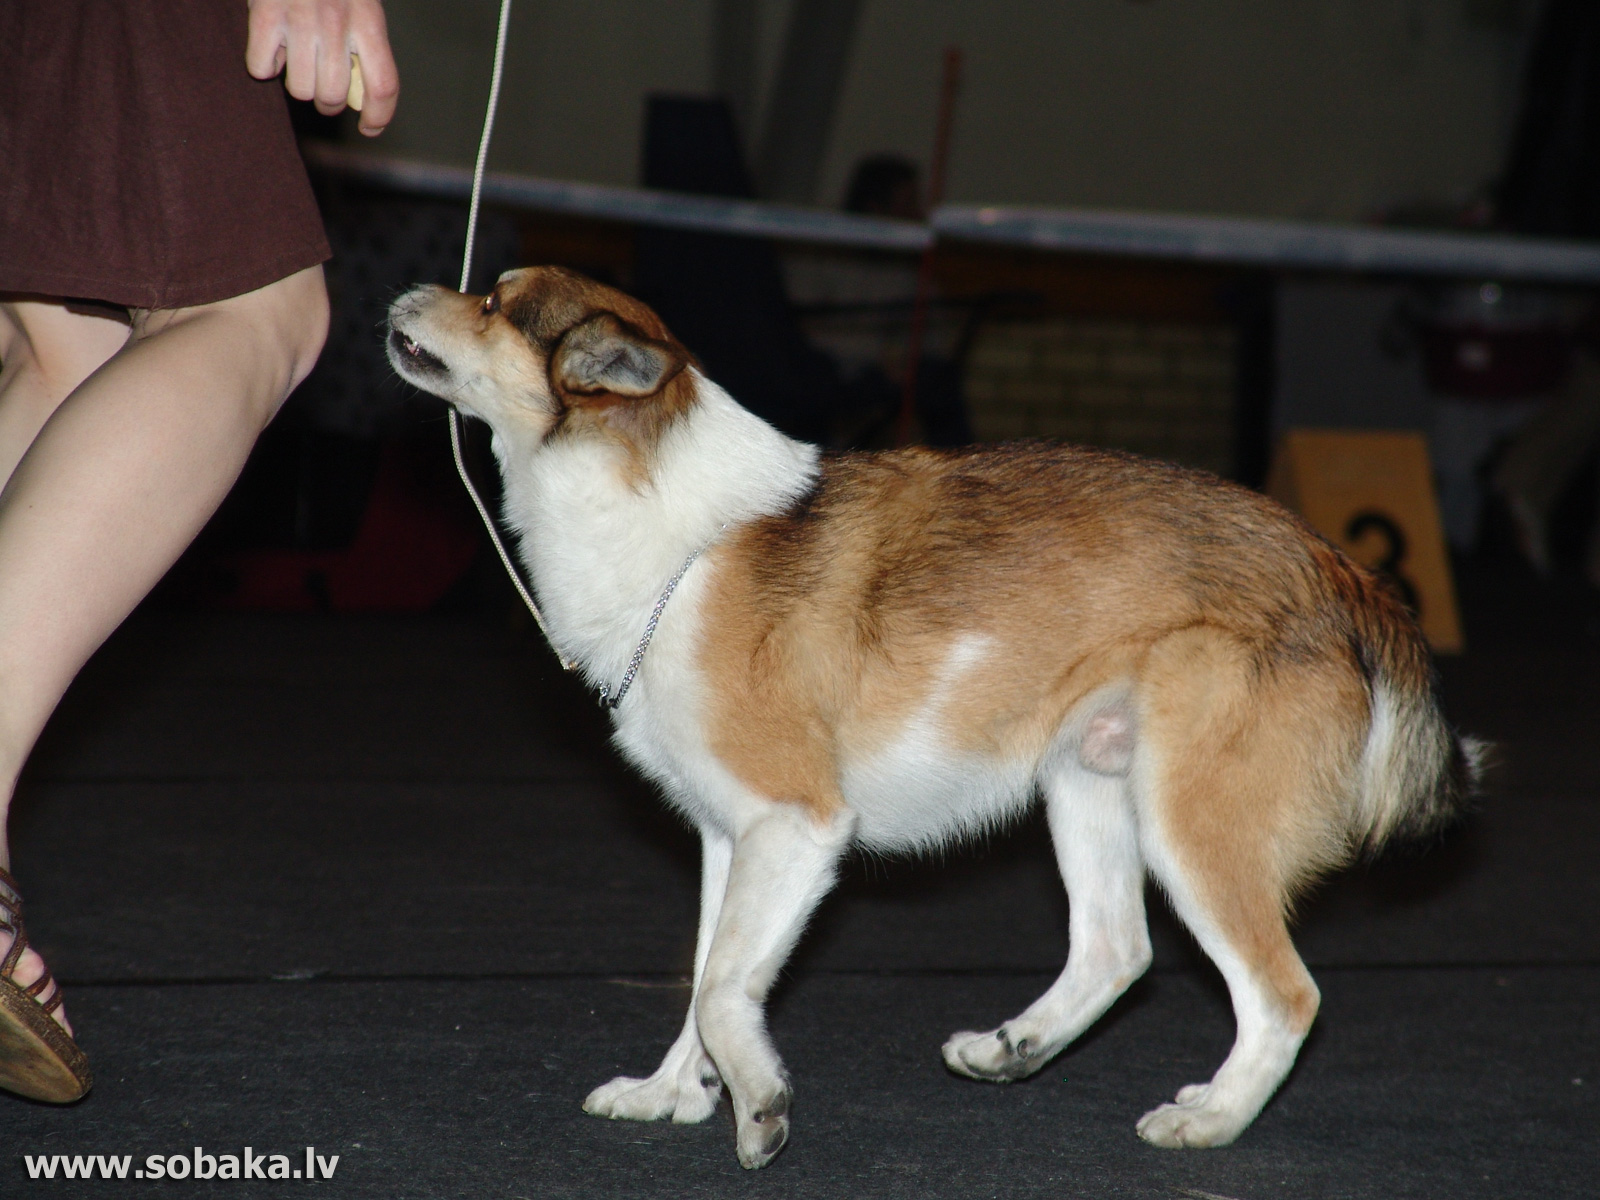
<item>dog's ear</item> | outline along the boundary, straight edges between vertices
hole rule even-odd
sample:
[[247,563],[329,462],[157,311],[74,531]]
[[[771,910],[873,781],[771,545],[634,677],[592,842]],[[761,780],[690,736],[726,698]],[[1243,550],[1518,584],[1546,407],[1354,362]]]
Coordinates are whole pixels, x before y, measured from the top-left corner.
[[549,370],[552,383],[563,393],[581,395],[611,394],[634,399],[657,393],[687,365],[687,357],[679,346],[656,340],[611,313],[600,313],[573,327],[562,336],[551,357]]

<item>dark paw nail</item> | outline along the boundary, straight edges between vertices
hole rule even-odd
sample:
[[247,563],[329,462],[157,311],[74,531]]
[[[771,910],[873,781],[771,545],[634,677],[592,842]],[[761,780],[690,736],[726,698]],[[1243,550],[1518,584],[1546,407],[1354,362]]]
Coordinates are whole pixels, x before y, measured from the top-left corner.
[[788,1134],[787,1128],[779,1126],[773,1133],[762,1147],[762,1154],[769,1158],[775,1155],[782,1149],[786,1142]]
[[759,1124],[764,1124],[768,1119],[783,1117],[789,1112],[790,1096],[789,1092],[781,1092],[763,1108],[752,1113],[752,1121]]

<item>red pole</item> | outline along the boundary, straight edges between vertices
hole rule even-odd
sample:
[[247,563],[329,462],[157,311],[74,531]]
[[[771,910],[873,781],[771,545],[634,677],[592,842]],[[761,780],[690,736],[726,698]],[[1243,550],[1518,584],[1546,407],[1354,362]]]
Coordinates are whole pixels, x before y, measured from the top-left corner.
[[[913,442],[916,431],[916,382],[933,288],[934,243],[931,239],[921,256],[908,341],[900,411],[895,442],[901,446]],[[929,215],[943,202],[955,103],[960,84],[962,54],[959,47],[949,46],[944,51],[943,76],[925,207]]]

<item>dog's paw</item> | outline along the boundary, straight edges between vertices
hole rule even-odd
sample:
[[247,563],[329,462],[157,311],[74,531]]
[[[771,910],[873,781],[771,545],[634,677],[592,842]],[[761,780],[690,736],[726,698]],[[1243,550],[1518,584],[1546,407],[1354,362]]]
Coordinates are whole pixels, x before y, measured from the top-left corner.
[[789,1113],[791,1094],[787,1088],[780,1088],[763,1102],[753,1107],[747,1115],[740,1116],[737,1122],[737,1155],[741,1166],[747,1169],[757,1169],[769,1164],[785,1146],[789,1133]]
[[1249,1121],[1239,1119],[1238,1114],[1216,1101],[1210,1085],[1188,1085],[1178,1092],[1175,1103],[1165,1104],[1143,1116],[1136,1127],[1139,1135],[1150,1144],[1165,1148],[1203,1148],[1227,1145],[1236,1139]]
[[669,1119],[676,1123],[696,1123],[704,1121],[715,1111],[721,1091],[721,1079],[708,1062],[685,1078],[685,1072],[659,1072],[647,1079],[619,1077],[595,1089],[584,1101],[583,1110],[587,1113],[612,1119],[648,1121]]
[[1014,1037],[1007,1027],[1003,1026],[997,1030],[985,1033],[963,1032],[952,1035],[942,1047],[944,1061],[950,1070],[973,1079],[996,1082],[1008,1082],[1028,1076],[1038,1070],[1047,1059],[1028,1037]]

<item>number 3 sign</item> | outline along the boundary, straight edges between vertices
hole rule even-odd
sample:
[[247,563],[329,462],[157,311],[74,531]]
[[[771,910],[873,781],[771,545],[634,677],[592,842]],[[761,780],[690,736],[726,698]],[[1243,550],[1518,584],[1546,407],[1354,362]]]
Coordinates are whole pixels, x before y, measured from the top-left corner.
[[1422,629],[1437,652],[1458,653],[1464,648],[1454,586],[1439,517],[1425,438],[1419,432],[1296,430],[1286,434],[1275,456],[1267,488],[1270,495],[1300,513],[1310,524],[1358,562],[1388,577],[1417,616]]

